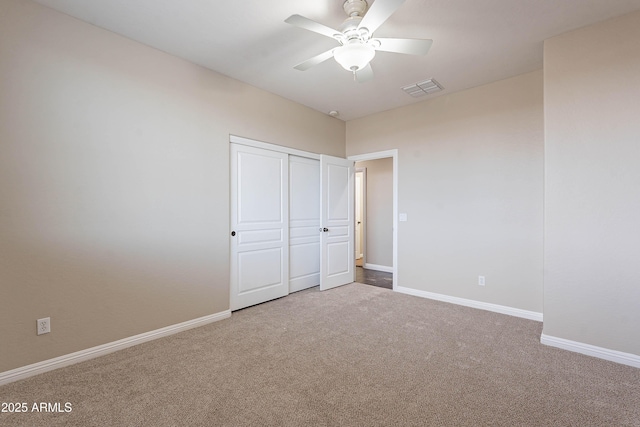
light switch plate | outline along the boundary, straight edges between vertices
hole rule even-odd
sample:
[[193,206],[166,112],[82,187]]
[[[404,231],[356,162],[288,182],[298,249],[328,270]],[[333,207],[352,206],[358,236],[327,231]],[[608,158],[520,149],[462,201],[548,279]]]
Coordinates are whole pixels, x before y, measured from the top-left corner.
[[402,222],[406,222],[407,220],[407,214],[405,213],[400,213],[399,216],[399,221]]

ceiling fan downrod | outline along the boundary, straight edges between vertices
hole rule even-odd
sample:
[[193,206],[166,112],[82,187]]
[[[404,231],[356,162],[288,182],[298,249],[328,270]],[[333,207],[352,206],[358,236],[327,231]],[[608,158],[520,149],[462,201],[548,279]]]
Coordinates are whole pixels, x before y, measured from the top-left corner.
[[368,5],[365,0],[346,0],[343,5],[343,8],[348,17],[352,17],[357,16],[362,17],[367,9]]

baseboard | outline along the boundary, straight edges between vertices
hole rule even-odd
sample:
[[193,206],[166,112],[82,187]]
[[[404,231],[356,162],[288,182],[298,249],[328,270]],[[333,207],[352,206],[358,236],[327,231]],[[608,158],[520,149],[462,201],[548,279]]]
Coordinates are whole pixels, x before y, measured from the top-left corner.
[[368,263],[364,263],[363,268],[378,271],[384,272],[393,273],[393,267],[386,266]]
[[398,292],[421,297],[455,304],[504,314],[541,322],[543,321],[543,314],[538,312],[529,311],[506,306],[488,303],[467,299],[440,294],[403,287],[398,286],[393,289]]
[[638,368],[640,368],[640,356],[600,347],[556,337],[547,335],[542,332],[540,342],[543,344],[562,349],[614,362]]
[[227,310],[219,313],[206,316],[123,339],[76,352],[22,367],[0,373],[0,386],[6,384],[60,368],[95,358],[139,344],[174,334],[190,329],[198,327],[231,317],[231,311]]

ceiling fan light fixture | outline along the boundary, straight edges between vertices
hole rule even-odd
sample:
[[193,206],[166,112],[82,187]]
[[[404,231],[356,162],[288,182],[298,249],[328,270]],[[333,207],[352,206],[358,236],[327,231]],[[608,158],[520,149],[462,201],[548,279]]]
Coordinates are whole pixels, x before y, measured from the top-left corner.
[[[342,0],[344,10],[348,17],[337,30],[300,15],[291,15],[285,22],[330,38],[339,43],[340,46],[322,53],[293,67],[298,70],[304,71],[333,57],[344,69],[353,73],[354,81],[362,83],[369,81],[373,78],[373,70],[369,63],[375,56],[377,50],[396,53],[415,55],[425,55],[434,41],[427,39],[374,38],[374,33],[406,0]],[[420,92],[424,92],[424,88],[420,87]]]
[[374,57],[375,55],[375,49],[370,45],[357,41],[359,42],[353,42],[336,48],[333,53],[336,61],[347,71],[355,72],[367,66]]

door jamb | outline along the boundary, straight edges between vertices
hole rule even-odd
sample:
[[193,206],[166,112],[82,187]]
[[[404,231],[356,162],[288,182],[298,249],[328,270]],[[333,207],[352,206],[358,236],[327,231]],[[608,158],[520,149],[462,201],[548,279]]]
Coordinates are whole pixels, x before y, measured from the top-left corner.
[[366,204],[367,200],[366,173],[366,167],[364,168],[356,168],[356,174],[361,172],[362,176],[362,190],[361,199],[362,207],[361,230],[362,239],[361,246],[362,244],[361,250],[363,257],[362,262],[364,266],[366,259]]

